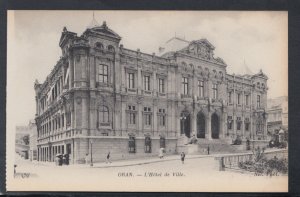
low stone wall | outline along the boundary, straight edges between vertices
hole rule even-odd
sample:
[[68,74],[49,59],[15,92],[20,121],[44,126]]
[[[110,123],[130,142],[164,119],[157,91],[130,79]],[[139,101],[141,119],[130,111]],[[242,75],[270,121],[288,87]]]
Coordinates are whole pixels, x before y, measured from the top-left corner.
[[[252,160],[254,156],[253,153],[245,153],[241,154],[230,154],[218,156],[215,157],[216,162],[217,160],[217,165],[216,165],[219,170],[220,171],[224,171],[226,167],[229,168],[238,166],[239,162],[243,162],[248,160]],[[286,158],[284,159],[288,159],[288,150],[286,149],[279,149],[277,150],[271,150],[264,152],[265,157],[268,159],[274,158],[275,156],[279,159]]]

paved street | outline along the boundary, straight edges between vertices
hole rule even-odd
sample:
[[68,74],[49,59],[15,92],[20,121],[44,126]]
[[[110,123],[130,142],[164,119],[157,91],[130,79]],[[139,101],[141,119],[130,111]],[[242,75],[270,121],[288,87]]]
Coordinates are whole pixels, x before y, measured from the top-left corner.
[[[114,162],[110,164],[97,164],[92,168],[86,165],[56,166],[52,164],[37,164],[17,157],[17,173],[29,173],[37,176],[26,178],[19,177],[14,179],[14,184],[22,184],[23,190],[38,190],[42,187],[49,191],[67,190],[86,191],[139,191],[144,190],[149,191],[175,191],[179,190],[188,191],[257,191],[282,191],[283,183],[287,181],[287,177],[258,177],[248,174],[242,174],[237,172],[229,171],[221,172],[217,170],[216,162],[213,157],[187,158],[184,165],[180,163],[179,156],[172,156],[172,159],[177,157],[178,159],[168,161],[137,165],[112,167],[119,162]],[[102,166],[110,166],[108,169]]]

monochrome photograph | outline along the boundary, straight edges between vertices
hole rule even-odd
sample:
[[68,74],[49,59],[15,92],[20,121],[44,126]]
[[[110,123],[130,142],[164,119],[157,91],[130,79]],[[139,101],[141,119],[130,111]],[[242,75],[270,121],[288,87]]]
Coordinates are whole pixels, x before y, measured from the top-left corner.
[[288,187],[288,14],[284,11],[120,11],[86,10],[81,11],[9,10],[7,14],[7,130],[6,191],[70,191],[192,192],[288,192]]

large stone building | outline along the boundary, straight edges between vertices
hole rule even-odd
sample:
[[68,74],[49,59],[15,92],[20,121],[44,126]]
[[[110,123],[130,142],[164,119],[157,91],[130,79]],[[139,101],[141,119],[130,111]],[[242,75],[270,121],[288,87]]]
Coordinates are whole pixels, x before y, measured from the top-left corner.
[[[266,135],[266,121],[265,112],[267,96],[267,76],[261,72],[253,75],[229,75],[226,71],[227,64],[220,58],[214,57],[214,47],[206,38],[189,42],[181,39],[184,43],[181,48],[174,51],[169,51],[162,47],[158,50],[161,55],[147,54],[140,51],[127,49],[120,43],[121,37],[107,26],[105,22],[100,26],[94,21],[80,37],[64,28],[59,43],[63,54],[43,84],[35,82],[36,100],[36,120],[38,128],[38,160],[43,161],[54,161],[54,156],[58,153],[70,153],[71,164],[83,162],[87,154],[92,155],[94,161],[104,160],[106,154],[110,151],[113,159],[121,159],[149,155],[156,155],[161,147],[165,148],[167,154],[173,154],[177,152],[177,147],[193,136],[210,141],[238,137],[256,139],[264,139]],[[168,41],[168,45],[172,45],[179,40],[175,38]]]
[[267,111],[268,116],[267,119],[267,126],[269,134],[274,134],[280,130],[281,129],[285,130],[286,132],[288,129],[288,97],[286,96],[282,96],[276,98],[268,99],[267,104],[268,102]]

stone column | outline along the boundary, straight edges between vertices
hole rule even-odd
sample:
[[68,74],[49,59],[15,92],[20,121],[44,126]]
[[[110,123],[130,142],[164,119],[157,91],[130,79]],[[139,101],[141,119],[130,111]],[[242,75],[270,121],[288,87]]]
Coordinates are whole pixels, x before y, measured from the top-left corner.
[[142,132],[143,130],[143,106],[140,102],[137,108],[138,112],[137,113],[138,121],[137,119],[138,127],[138,132]]
[[[120,131],[122,136],[128,136],[123,134],[125,133],[123,133],[124,131],[127,127],[128,115],[127,117],[126,111],[126,107],[127,107],[125,102],[121,102],[121,112],[120,123],[120,127],[121,131]],[[136,125],[138,122],[138,116],[136,116]],[[138,110],[138,106],[136,106],[137,111]]]
[[210,83],[208,79],[205,81],[205,89],[204,87],[205,92],[205,96],[209,98],[211,98],[210,91]]
[[192,128],[192,131],[191,136],[194,135],[195,135],[196,138],[197,136],[197,114],[195,111],[191,113]]
[[226,112],[223,112],[223,118],[222,125],[223,129],[222,134],[223,138],[226,138],[227,128],[228,130],[227,123],[228,122],[227,117],[228,117]]
[[237,124],[236,115],[234,111],[233,113],[233,123],[232,127],[233,125],[232,129],[233,127],[233,133],[235,138],[237,135]]
[[[82,135],[88,135],[88,125],[89,115],[88,111],[89,107],[88,103],[88,99],[85,94],[82,98],[82,117],[81,115],[82,121]],[[110,111],[111,114],[111,109],[109,109]]]
[[175,123],[177,126],[176,133],[177,131],[177,136],[181,136],[181,125],[180,112],[177,111],[180,109],[175,110],[178,112],[176,113],[175,111],[176,116],[175,114],[174,121],[177,123]]
[[153,133],[158,132],[158,128],[157,115],[157,106],[154,102],[153,109],[153,123],[152,121],[153,125],[152,127]]
[[242,126],[241,124],[242,130],[242,138],[246,137],[245,136],[245,120],[244,111],[242,114]]
[[95,60],[94,56],[90,56],[89,61],[89,68],[90,74],[89,72],[90,86],[91,88],[95,88],[96,87],[95,83],[96,85],[96,73],[97,75],[96,70]]
[[121,91],[123,92],[127,92],[125,90],[127,86],[126,71],[124,66],[122,66],[121,69]]
[[207,125],[206,123],[207,127],[206,130],[207,132],[205,136],[207,139],[211,140],[212,139],[211,126],[211,112],[209,112],[208,115],[207,119],[206,117],[206,121]]
[[40,161],[40,148],[38,146],[37,151],[37,161]]
[[153,74],[153,81],[152,85],[153,83],[152,91],[153,89],[152,93],[153,91],[153,96],[157,96],[158,89],[157,91],[158,87],[157,89],[157,82],[156,71],[154,71]]
[[137,89],[137,94],[141,94],[143,92],[141,91],[143,88],[142,84],[143,80],[142,77],[143,77],[141,72],[141,68],[139,67],[138,66],[137,74],[137,78],[135,84],[137,86],[135,86]]
[[72,88],[74,83],[74,61],[73,54],[69,59],[69,88]]

